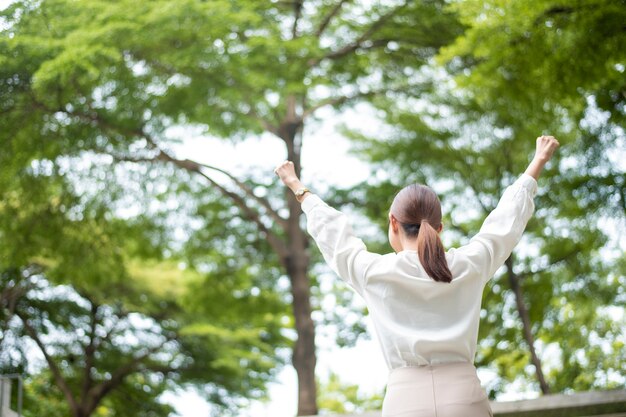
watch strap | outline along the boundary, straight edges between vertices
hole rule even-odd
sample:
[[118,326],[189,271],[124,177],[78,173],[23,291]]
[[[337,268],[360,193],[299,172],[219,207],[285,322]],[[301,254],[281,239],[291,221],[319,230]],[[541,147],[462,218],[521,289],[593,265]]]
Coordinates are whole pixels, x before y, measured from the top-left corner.
[[306,193],[311,191],[309,189],[305,187],[302,187],[298,189],[294,193],[296,197],[300,197],[304,195]]

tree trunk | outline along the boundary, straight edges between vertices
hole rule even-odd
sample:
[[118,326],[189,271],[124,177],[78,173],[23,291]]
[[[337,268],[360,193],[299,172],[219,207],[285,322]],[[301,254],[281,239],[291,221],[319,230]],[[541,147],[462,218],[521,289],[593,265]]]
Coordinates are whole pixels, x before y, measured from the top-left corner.
[[298,241],[303,242],[302,236],[294,235],[295,240],[291,240],[292,248],[288,261],[288,274],[290,278],[293,300],[293,309],[297,338],[294,348],[292,361],[298,377],[298,410],[297,415],[316,415],[318,411],[316,402],[317,392],[315,377],[316,356],[315,339],[315,327],[311,317],[310,288],[307,272],[309,261],[304,247],[294,243]]
[[[302,213],[301,206],[292,193],[287,190],[289,214],[287,229],[288,249],[288,255],[284,262],[291,283],[292,305],[297,336],[292,358],[292,362],[298,376],[298,416],[317,414],[317,390],[315,376],[316,359],[315,328],[311,315],[312,311],[310,299],[310,284],[308,276],[308,272],[310,261],[307,251],[307,236],[300,226],[300,220]],[[299,134],[303,123],[296,117],[295,98],[291,95],[287,100],[287,114],[286,121],[281,125],[280,133],[287,146],[288,159],[294,163],[296,173],[300,178],[301,170],[301,150]]]
[[529,348],[531,356],[531,360],[535,368],[535,373],[543,395],[551,393],[543,373],[540,359],[536,353],[529,314],[523,299],[523,295],[518,276],[513,270],[513,254],[505,262],[510,285],[514,293],[518,312],[522,322],[523,334]]

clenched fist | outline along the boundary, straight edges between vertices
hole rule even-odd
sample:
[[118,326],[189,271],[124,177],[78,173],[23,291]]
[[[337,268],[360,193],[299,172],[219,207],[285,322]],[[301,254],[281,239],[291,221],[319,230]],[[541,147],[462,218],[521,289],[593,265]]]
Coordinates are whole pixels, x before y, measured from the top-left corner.
[[299,180],[295,172],[295,168],[293,162],[289,161],[285,161],[279,165],[274,171],[278,175],[281,180],[287,187],[292,188],[295,184],[299,182]]
[[540,160],[546,162],[551,159],[554,152],[560,145],[558,141],[552,136],[541,136],[537,138],[536,145],[536,149],[535,158]]
[[295,195],[297,201],[301,202],[311,193],[307,188],[303,186],[296,174],[295,169],[293,162],[289,161],[285,161],[278,166],[274,171],[278,175],[281,180]]
[[536,141],[536,150],[534,158],[526,169],[525,173],[531,176],[537,180],[546,163],[551,159],[555,151],[560,145],[558,141],[552,136],[539,136]]

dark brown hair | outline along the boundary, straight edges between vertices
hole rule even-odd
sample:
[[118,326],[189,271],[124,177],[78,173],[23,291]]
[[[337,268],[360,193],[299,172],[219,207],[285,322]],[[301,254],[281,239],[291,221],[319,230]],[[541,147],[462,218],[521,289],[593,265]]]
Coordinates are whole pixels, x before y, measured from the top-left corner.
[[428,275],[436,281],[443,282],[451,282],[452,278],[445,256],[445,250],[436,229],[441,228],[441,204],[435,192],[427,186],[419,184],[412,184],[402,189],[395,197],[391,207],[390,212],[401,225],[408,238],[417,237],[417,244],[419,260]]

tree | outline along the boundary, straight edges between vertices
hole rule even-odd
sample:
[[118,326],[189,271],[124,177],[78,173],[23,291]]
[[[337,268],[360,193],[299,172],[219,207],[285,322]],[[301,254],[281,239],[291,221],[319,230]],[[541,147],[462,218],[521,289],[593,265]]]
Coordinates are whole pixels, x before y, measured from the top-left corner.
[[[52,286],[42,277],[31,271],[23,271],[24,278],[17,287],[6,287],[2,289],[15,293],[21,290],[25,293],[16,303],[13,319],[3,333],[12,336],[3,343],[3,352],[29,352],[33,350],[26,341],[32,341],[44,357],[47,371],[36,374],[29,382],[33,389],[26,392],[47,398],[43,404],[63,399],[64,414],[76,417],[87,417],[108,409],[111,415],[129,413],[139,416],[167,415],[173,411],[169,405],[162,404],[158,399],[163,392],[185,386],[194,386],[207,393],[213,404],[223,407],[223,411],[234,411],[241,398],[258,398],[263,395],[263,386],[274,365],[272,341],[266,329],[255,329],[241,322],[236,330],[220,324],[220,317],[203,316],[213,319],[211,328],[202,332],[193,327],[181,327],[181,321],[174,321],[171,314],[167,317],[149,316],[137,312],[125,311],[122,305],[108,305],[95,303],[92,295],[80,295],[68,286]],[[37,415],[36,404],[28,404],[28,412]],[[4,367],[12,367],[11,360],[3,362]],[[248,366],[255,369],[255,373],[246,372]],[[231,316],[228,326],[235,326]],[[30,367],[37,367],[37,363],[30,363]]]
[[[254,327],[250,323],[235,322],[223,302],[213,304],[222,306],[221,312],[230,318],[226,325],[220,323],[222,317],[200,316],[212,322],[211,327],[197,323],[181,327],[185,323],[171,317],[150,317],[137,312],[125,311],[121,305],[96,304],[89,298],[80,295],[67,286],[52,287],[46,280],[33,274],[24,279],[20,288],[3,286],[3,293],[24,293],[14,306],[13,317],[2,331],[2,369],[25,371],[27,361],[30,368],[39,369],[42,364],[26,359],[34,350],[31,341],[43,355],[48,371],[35,373],[27,386],[28,413],[38,416],[37,405],[44,398],[43,404],[61,404],[62,415],[89,416],[104,408],[114,415],[131,412],[136,416],[168,415],[172,407],[159,403],[159,396],[165,391],[187,386],[194,387],[205,393],[210,401],[224,411],[231,412],[253,398],[263,398],[265,383],[275,369],[274,349],[281,341],[274,339],[271,329]],[[233,304],[247,303],[251,300],[242,300]]]
[[[445,1],[423,1],[355,2],[343,0],[306,2],[204,1],[199,0],[138,2],[124,0],[75,2],[48,0],[39,2],[18,1],[2,13],[5,24],[0,43],[0,81],[3,145],[12,151],[9,158],[20,158],[25,164],[43,157],[57,165],[61,158],[104,153],[118,162],[128,161],[146,164],[167,163],[201,178],[237,208],[237,216],[253,224],[272,249],[268,256],[289,278],[296,338],[292,362],[298,374],[298,415],[317,414],[315,378],[315,327],[311,315],[308,242],[300,224],[302,210],[290,194],[285,207],[277,209],[278,203],[227,172],[192,161],[178,159],[171,148],[173,126],[197,126],[212,135],[231,140],[270,133],[285,144],[287,158],[294,162],[299,175],[306,123],[312,121],[321,107],[339,108],[395,91],[417,96],[425,87],[417,71],[443,46],[461,32],[453,15],[444,9]],[[224,174],[226,181],[217,180],[216,174]]]
[[[9,164],[1,174],[11,172],[10,180],[0,175],[0,368],[5,372],[36,372],[28,377],[27,396],[35,402],[42,397],[61,415],[84,417],[103,412],[147,416],[170,414],[171,407],[159,402],[160,393],[182,387],[194,387],[224,411],[232,411],[252,398],[263,398],[266,384],[279,362],[273,350],[287,345],[278,325],[286,304],[272,295],[244,293],[235,298],[232,294],[241,287],[248,288],[252,279],[247,271],[229,263],[226,253],[213,262],[225,265],[221,270],[201,273],[194,268],[179,269],[177,257],[164,258],[162,227],[140,217],[121,220],[101,204],[117,194],[113,185],[94,202],[83,194],[80,198],[65,177],[54,170],[44,173],[36,163],[34,168],[12,170]],[[207,281],[212,282],[221,281],[220,290],[198,297],[197,289]],[[44,366],[31,358],[36,350],[43,356]],[[25,410],[35,416],[38,411],[31,404]],[[197,307],[200,302],[210,305],[211,309]]]
[[[40,406],[46,411],[58,408],[62,416],[85,417],[94,415],[98,409],[111,409],[128,412],[132,410],[134,415],[145,416],[169,414],[172,408],[158,402],[157,397],[167,386],[162,377],[177,369],[167,364],[178,356],[171,335],[147,318],[135,313],[121,313],[119,308],[96,304],[74,292],[67,286],[51,287],[47,281],[32,270],[23,272],[24,279],[16,286],[6,286],[4,291],[25,292],[16,303],[13,320],[3,334],[11,333],[16,345],[4,341],[3,351],[20,350],[31,355],[33,350],[26,342],[31,340],[43,355],[48,371],[37,374],[27,384],[27,413],[36,416]],[[141,321],[143,326],[134,325],[133,321]],[[5,362],[3,366],[12,366]]]
[[566,121],[574,122],[581,118],[592,96],[600,109],[610,112],[613,123],[624,122],[624,66],[626,38],[623,32],[623,22],[626,14],[622,0],[583,1],[567,4],[555,1],[502,2],[489,0],[475,0],[467,2],[458,2],[451,6],[467,28],[463,35],[441,52],[440,61],[449,63],[449,68],[464,74],[456,79],[461,86],[470,90],[486,110],[491,110],[503,117],[507,105],[512,124],[527,116],[533,122],[559,125]]
[[[557,132],[569,146],[564,149],[566,156],[580,158],[579,169],[584,169],[576,186],[585,187],[585,193],[607,201],[607,212],[619,211],[626,217],[626,199],[623,166],[619,160],[624,139],[623,127],[626,116],[626,85],[624,81],[626,40],[622,23],[626,15],[623,2],[614,0],[582,1],[565,5],[556,1],[503,2],[484,0],[457,3],[452,7],[467,27],[463,35],[443,50],[439,58],[456,77],[456,82],[470,93],[482,110],[497,118],[499,124],[512,127],[519,135],[532,136],[533,132],[546,131]],[[598,176],[598,181],[585,181],[584,176]],[[595,172],[601,167],[603,173]]]

